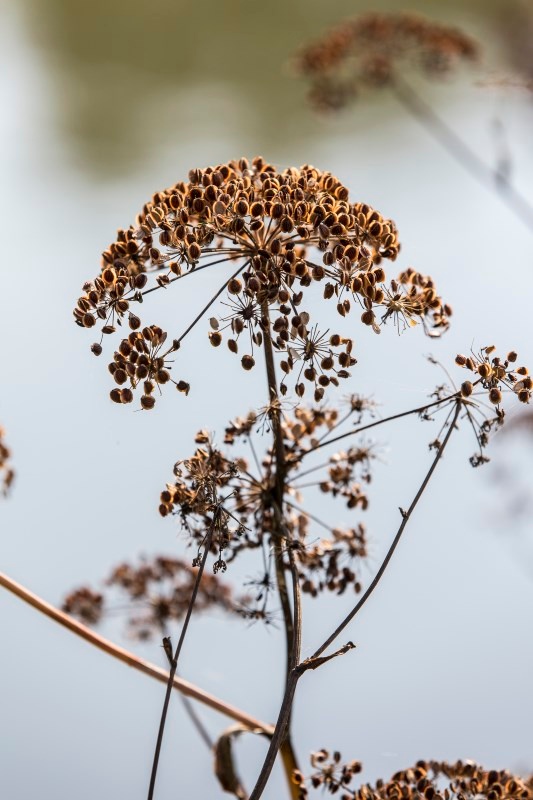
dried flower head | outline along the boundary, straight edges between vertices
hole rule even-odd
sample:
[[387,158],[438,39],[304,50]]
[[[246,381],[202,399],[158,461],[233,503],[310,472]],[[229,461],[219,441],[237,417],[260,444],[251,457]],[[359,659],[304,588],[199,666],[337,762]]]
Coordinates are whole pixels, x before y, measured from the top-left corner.
[[341,754],[337,752],[330,755],[325,749],[311,755],[311,762],[314,772],[307,778],[299,771],[294,771],[293,780],[298,787],[300,800],[308,797],[310,788],[319,788],[331,794],[339,794],[340,800],[388,800],[392,798],[400,800],[449,800],[453,798],[479,800],[531,800],[533,796],[533,776],[525,779],[501,770],[487,770],[472,761],[458,761],[452,764],[435,761],[419,761],[411,768],[397,772],[389,781],[379,779],[375,785],[363,784],[356,788],[351,786],[356,775],[361,772],[361,763],[357,761],[343,763]]
[[448,73],[459,61],[474,61],[478,55],[478,47],[474,40],[456,28],[441,24],[412,13],[377,13],[371,12],[343,22],[329,31],[324,36],[301,49],[295,59],[296,71],[311,80],[310,97],[316,107],[324,109],[337,109],[343,107],[365,89],[393,84],[401,70],[412,67],[431,77]]
[[[514,395],[520,403],[530,403],[533,385],[528,369],[524,366],[515,366],[518,357],[515,351],[509,352],[505,358],[495,355],[495,346],[488,346],[480,349],[478,353],[471,352],[469,356],[458,354],[454,364],[472,373],[472,379],[463,380],[457,393],[463,404],[465,416],[473,430],[479,449],[470,459],[472,466],[479,466],[489,460],[485,453],[491,432],[501,427],[505,420],[504,400],[506,396]],[[438,438],[431,446],[439,445]]]
[[[302,467],[303,458],[310,449],[348,420],[359,420],[371,404],[362,398],[351,397],[345,415],[334,408],[297,406],[290,414],[282,409],[280,420],[286,467],[283,494],[281,547],[286,551],[289,546],[294,554],[303,592],[316,596],[325,589],[341,594],[349,585],[358,593],[361,589],[360,567],[367,555],[366,531],[361,522],[347,529],[332,526],[305,509],[308,491],[312,489],[344,501],[347,509],[364,511],[369,505],[365,487],[369,483],[374,452],[372,445],[363,442],[337,453],[307,470]],[[211,519],[210,502],[206,502],[202,488],[206,481],[217,485],[226,498],[224,507],[233,524],[212,546],[220,552],[219,559],[229,563],[246,550],[261,550],[263,558],[263,570],[258,578],[249,582],[258,591],[253,604],[243,608],[244,615],[253,618],[266,614],[272,580],[271,539],[278,537],[279,520],[276,514],[276,447],[272,443],[260,459],[260,444],[255,435],[263,430],[270,410],[235,419],[226,429],[225,441],[226,447],[249,447],[247,458],[240,454],[231,460],[227,453],[217,447],[207,431],[200,431],[196,437],[199,447],[192,458],[175,465],[175,482],[167,485],[160,498],[160,513],[164,516],[174,513],[193,542],[200,541]],[[317,529],[324,531],[317,540]]]
[[5,430],[0,426],[0,492],[5,496],[9,491],[14,479],[14,471],[10,464],[11,453],[5,442]]
[[[189,172],[189,179],[154,195],[129,229],[119,230],[116,241],[103,253],[101,273],[95,280],[87,283],[74,311],[77,324],[91,329],[101,320],[102,338],[91,347],[100,356],[103,337],[111,334],[126,321],[133,332],[120,343],[109,369],[119,387],[112,391],[113,401],[128,404],[137,385],[144,387],[140,403],[145,410],[154,406],[154,390],[171,381],[168,355],[177,351],[183,339],[220,298],[220,313],[210,317],[209,342],[218,349],[225,341],[231,353],[239,353],[244,370],[254,368],[257,349],[263,347],[265,337],[281,358],[281,393],[287,392],[287,376],[293,372],[296,394],[301,397],[309,383],[318,402],[327,386],[348,377],[355,362],[352,339],[323,329],[302,306],[307,288],[322,283],[324,299],[334,299],[340,317],[346,317],[355,306],[361,309],[362,321],[379,332],[376,313],[385,321],[392,316],[403,324],[422,321],[425,329],[436,335],[446,328],[451,310],[437,296],[432,281],[408,269],[388,286],[383,262],[395,259],[400,248],[394,223],[364,203],[350,202],[348,189],[332,175],[310,166],[279,170],[258,157],[250,163],[245,159]],[[221,272],[209,301],[182,334],[165,349],[166,333],[155,325],[143,328],[141,320],[132,310],[148,295],[207,268]],[[179,390],[188,393],[187,381],[174,381]],[[235,272],[227,274],[228,264]]]
[[[128,613],[127,623],[130,634],[142,639],[167,632],[170,623],[184,618],[189,604],[197,570],[184,560],[163,556],[158,556],[148,559],[143,557],[138,564],[123,563],[115,568],[105,583],[108,588],[105,594],[85,587],[75,590],[66,597],[62,609],[90,624],[97,624],[104,614],[109,614],[127,609]],[[204,574],[200,584],[195,606],[195,612],[217,609],[232,613],[247,599],[234,600],[230,587],[215,575]],[[127,599],[127,606],[123,602],[115,603],[117,591]]]

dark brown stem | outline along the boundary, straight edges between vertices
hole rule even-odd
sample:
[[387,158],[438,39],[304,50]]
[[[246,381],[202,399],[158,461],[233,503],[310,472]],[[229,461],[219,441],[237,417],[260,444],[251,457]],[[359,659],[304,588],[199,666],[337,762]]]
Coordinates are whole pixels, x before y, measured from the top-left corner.
[[160,753],[171,694],[173,681],[177,668],[179,658],[190,620],[204,569],[210,549],[211,542],[218,515],[218,509],[216,509],[213,516],[213,520],[206,535],[203,545],[204,549],[187,611],[178,642],[171,665],[158,733],[154,755],[149,787],[148,794],[148,800],[153,800],[154,792]]
[[447,151],[459,164],[483,185],[496,193],[512,212],[527,226],[529,230],[533,230],[533,209],[527,200],[514,188],[508,182],[499,181],[497,172],[486,165],[470,147],[466,144],[404,80],[396,77],[393,86],[394,94],[407,111],[419,121],[425,128]]
[[453,432],[463,403],[457,398],[451,421],[447,432],[441,445],[412,502],[406,511],[401,509],[402,521],[390,547],[380,567],[371,583],[360,599],[351,611],[337,627],[334,631],[312,655],[311,660],[319,657],[335,640],[359,612],[375,589],[382,577],[390,561],[410,518],[429,482],[441,458]]
[[[266,300],[261,306],[266,369],[269,394],[269,402],[274,441],[274,449],[276,457],[276,467],[273,508],[274,520],[277,534],[273,541],[274,555],[278,592],[280,597],[285,625],[287,657],[286,666],[286,683],[300,659],[302,622],[299,577],[289,534],[283,520],[286,468],[285,447],[281,422],[281,412],[278,393],[268,304]],[[292,779],[293,770],[298,768],[290,734],[290,714],[281,741],[283,762],[293,800],[298,796],[297,788]],[[283,550],[287,549],[292,580],[292,607],[289,599]]]
[[431,402],[419,407],[406,411],[398,413],[353,429],[347,432],[329,439],[324,440],[312,447],[302,451],[299,457],[299,459],[308,454],[346,438],[371,429],[380,425],[406,417],[415,414],[421,414],[428,410],[452,401],[459,396],[455,391],[452,395]]
[[[322,653],[337,637],[355,616],[362,607],[379,582],[398,544],[402,534],[440,459],[454,430],[462,405],[461,399],[457,399],[452,419],[445,437],[408,510],[402,513],[402,521],[394,540],[386,555],[384,560],[371,584],[361,599],[328,639],[324,642],[310,658],[295,667],[290,673],[274,733],[260,774],[249,800],[259,800],[267,783],[288,724],[298,680],[305,671],[312,669],[330,660],[330,657],[320,658]],[[341,655],[353,647],[351,642],[332,655]]]

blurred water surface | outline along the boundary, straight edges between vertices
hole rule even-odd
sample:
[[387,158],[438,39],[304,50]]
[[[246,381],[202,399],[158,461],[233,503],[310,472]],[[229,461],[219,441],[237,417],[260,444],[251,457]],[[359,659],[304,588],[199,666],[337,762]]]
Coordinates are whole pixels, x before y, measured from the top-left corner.
[[[396,219],[404,249],[398,262],[432,274],[455,311],[452,329],[440,342],[427,342],[418,329],[398,337],[391,327],[380,336],[355,328],[358,362],[349,390],[372,394],[388,413],[420,403],[443,377],[422,358],[429,351],[450,364],[456,352],[494,342],[533,363],[527,312],[533,286],[532,235],[494,196],[473,182],[385,92],[369,96],[337,117],[319,117],[306,106],[304,84],[292,76],[289,63],[295,47],[359,9],[401,9],[400,3],[320,2],[151,2],[25,0],[3,3],[0,53],[2,209],[5,226],[0,303],[3,379],[0,422],[7,428],[18,475],[12,498],[0,508],[2,568],[56,604],[71,586],[101,578],[113,564],[142,552],[183,553],[183,543],[171,521],[157,518],[157,498],[177,459],[189,455],[198,427],[221,432],[227,419],[266,402],[261,371],[244,374],[235,360],[206,346],[206,330],[200,325],[179,356],[193,386],[190,397],[165,396],[151,415],[111,405],[105,364],[91,356],[87,334],[74,326],[70,313],[83,281],[96,275],[101,252],[155,190],[185,177],[190,168],[259,153],[279,165],[311,163],[337,174],[354,196]],[[533,582],[526,555],[502,535],[518,525],[504,513],[504,485],[493,466],[473,472],[466,461],[474,446],[466,435],[458,436],[420,508],[380,590],[347,636],[357,642],[358,651],[303,680],[294,716],[301,756],[324,745],[364,761],[366,779],[385,776],[419,758],[473,758],[492,766],[531,769],[533,700],[529,689],[533,658],[530,616]],[[39,795],[57,800],[145,796],[162,694],[161,688],[108,659],[1,593],[0,795],[13,800]],[[205,618],[194,620],[182,667],[184,677],[268,720],[275,719],[281,690],[283,651],[282,631]],[[435,85],[416,83],[421,92],[488,163],[495,163],[494,118],[502,119],[516,183],[532,200],[531,105],[523,93],[477,86],[477,71]],[[434,433],[416,420],[378,434],[387,455],[377,469],[368,521],[372,542],[371,576],[428,463],[427,443]],[[488,67],[499,74],[517,65],[527,73],[528,3],[472,2],[411,2],[409,8],[463,27],[485,44]],[[175,699],[164,747],[158,796],[223,796],[210,771],[211,760]],[[176,296],[168,292],[154,311],[154,319],[179,334],[210,295],[210,276],[199,275]],[[306,604],[305,656],[350,605],[350,597]],[[253,783],[266,743],[251,738],[239,744],[239,764],[248,784]],[[160,644],[129,644],[163,666]],[[214,735],[226,724],[220,716],[203,713]],[[278,774],[265,796],[277,799],[285,789]],[[110,621],[103,632],[121,640],[121,627]]]

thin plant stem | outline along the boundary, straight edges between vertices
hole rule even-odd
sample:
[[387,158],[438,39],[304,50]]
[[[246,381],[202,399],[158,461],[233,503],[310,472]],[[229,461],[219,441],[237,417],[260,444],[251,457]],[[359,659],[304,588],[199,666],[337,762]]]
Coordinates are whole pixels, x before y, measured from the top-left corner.
[[207,747],[212,750],[214,743],[190,699],[184,695],[181,695],[181,701],[192,723]]
[[401,511],[402,521],[381,565],[369,586],[354,607],[333,632],[312,655],[312,659],[319,657],[335,640],[359,612],[374,591],[381,579],[395,551],[410,518],[426,488],[441,458],[455,428],[457,420],[463,404],[461,400],[457,399],[449,427],[441,445],[438,449],[430,467],[409,507],[406,511]]
[[149,787],[148,794],[148,800],[153,800],[159,759],[173,682],[182,648],[192,614],[199,587],[209,552],[212,539],[218,516],[218,507],[214,513],[212,522],[207,532],[203,545],[204,549],[196,577],[195,582],[180,635],[171,664],[158,733],[154,755]]
[[349,437],[373,428],[383,424],[415,414],[419,414],[443,404],[450,402],[459,396],[455,391],[453,394],[407,411],[401,412],[356,428],[332,438],[321,441],[314,446],[302,451],[297,458],[301,459],[304,456],[310,453]]
[[[288,679],[274,734],[271,739],[269,748],[261,771],[249,800],[259,800],[269,779],[280,744],[283,740],[290,716],[298,680],[305,671],[312,669],[325,662],[319,658],[324,651],[332,643],[354,618],[379,583],[388,565],[412,514],[427,486],[441,458],[453,432],[462,406],[462,401],[457,398],[454,412],[446,435],[433,460],[431,465],[407,511],[402,511],[402,521],[391,545],[377,573],[369,587],[360,600],[335,630],[315,652],[310,658],[296,666],[292,671]],[[352,642],[342,648],[334,655],[341,655],[353,647]]]
[[228,284],[232,279],[237,277],[245,268],[249,262],[244,263],[246,264],[241,265],[219,289],[194,319],[181,336],[177,340],[178,345],[195,326],[218,298],[226,288]]
[[425,102],[404,79],[396,77],[393,84],[393,93],[406,110],[423,125],[428,132],[444,147],[451,157],[455,160],[479,182],[496,193],[509,209],[517,217],[527,226],[529,230],[533,232],[533,208],[524,196],[508,183],[499,180],[497,171],[486,165],[478,156],[435,112],[430,105]]
[[[58,609],[22,585],[5,574],[0,572],[0,585],[39,612],[90,644],[130,667],[166,685],[170,676],[167,671],[139,657],[98,634],[94,631]],[[268,735],[272,735],[274,727],[257,719],[243,711],[206,692],[193,684],[175,675],[172,682],[173,688],[183,695],[193,699],[251,729],[261,729]]]

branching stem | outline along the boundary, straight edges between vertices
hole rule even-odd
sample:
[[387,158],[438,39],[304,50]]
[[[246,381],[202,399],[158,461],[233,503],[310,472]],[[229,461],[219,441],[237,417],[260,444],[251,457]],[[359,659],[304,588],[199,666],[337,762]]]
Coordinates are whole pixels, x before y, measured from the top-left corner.
[[[463,402],[457,398],[452,418],[446,435],[408,510],[402,513],[402,521],[394,539],[380,567],[368,589],[356,605],[335,630],[315,652],[310,658],[295,667],[290,673],[275,729],[264,763],[257,781],[249,800],[259,800],[269,779],[276,757],[277,752],[285,735],[290,716],[295,693],[298,681],[302,674],[309,669],[313,669],[330,660],[330,657],[321,657],[322,653],[326,650],[353,619],[377,586],[388,565],[412,514],[430,480],[454,430]],[[351,649],[351,642],[332,655],[340,655]]]
[[159,759],[173,683],[181,651],[192,614],[199,587],[204,570],[218,517],[218,507],[214,512],[212,522],[208,530],[203,544],[204,548],[191,596],[177,646],[171,663],[167,686],[160,722],[154,755],[149,787],[148,794],[148,800],[153,800]]

